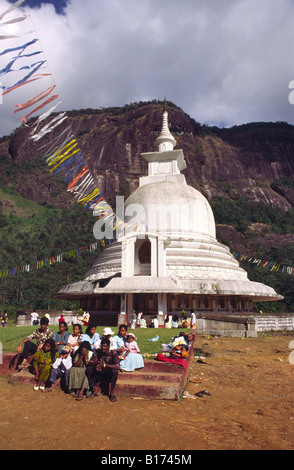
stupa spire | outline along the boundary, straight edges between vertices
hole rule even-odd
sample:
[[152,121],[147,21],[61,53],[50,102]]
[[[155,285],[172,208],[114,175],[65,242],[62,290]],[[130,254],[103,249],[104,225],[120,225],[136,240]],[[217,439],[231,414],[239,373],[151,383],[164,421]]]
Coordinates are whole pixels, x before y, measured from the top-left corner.
[[164,101],[164,106],[163,117],[161,133],[160,134],[155,141],[155,146],[158,152],[164,152],[168,151],[173,150],[176,144],[176,142],[169,130],[168,121],[168,115],[166,101],[166,97]]

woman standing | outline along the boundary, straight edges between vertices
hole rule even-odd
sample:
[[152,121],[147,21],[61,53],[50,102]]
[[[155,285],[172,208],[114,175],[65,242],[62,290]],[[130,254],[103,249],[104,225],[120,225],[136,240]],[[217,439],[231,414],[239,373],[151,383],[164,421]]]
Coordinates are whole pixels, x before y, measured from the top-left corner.
[[137,316],[135,310],[132,310],[131,315],[131,329],[135,329],[136,328]]

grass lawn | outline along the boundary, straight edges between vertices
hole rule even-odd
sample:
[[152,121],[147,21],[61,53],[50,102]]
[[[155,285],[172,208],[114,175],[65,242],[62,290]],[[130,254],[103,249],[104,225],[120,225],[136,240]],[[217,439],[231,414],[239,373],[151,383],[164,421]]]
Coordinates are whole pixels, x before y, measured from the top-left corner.
[[[160,352],[162,343],[169,343],[172,338],[179,334],[180,331],[188,332],[188,329],[168,329],[162,328],[158,329],[148,328],[136,328],[136,330],[130,330],[130,328],[127,330],[133,332],[137,338],[137,342],[142,354],[156,354]],[[34,326],[24,326],[18,327],[14,324],[8,324],[5,328],[0,327],[0,341],[2,344],[2,351],[9,352],[15,352],[18,344],[37,328]],[[95,329],[101,335],[104,328],[103,326],[100,326]],[[54,331],[58,331],[58,325],[48,326]],[[156,337],[158,335],[160,338],[156,341],[148,341],[148,340]],[[118,330],[116,327],[112,327],[112,331],[116,334]],[[72,333],[72,326],[69,326],[69,332]],[[83,326],[83,333],[87,329]]]

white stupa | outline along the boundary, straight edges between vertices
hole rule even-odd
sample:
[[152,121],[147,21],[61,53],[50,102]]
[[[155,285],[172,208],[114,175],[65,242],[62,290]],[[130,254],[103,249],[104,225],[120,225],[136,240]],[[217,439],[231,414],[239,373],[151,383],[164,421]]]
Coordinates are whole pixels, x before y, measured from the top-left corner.
[[96,316],[99,325],[99,316],[103,315],[103,324],[105,324],[105,313],[111,316],[124,315],[130,316],[132,309],[141,310],[145,313],[162,315],[179,313],[183,309],[196,311],[229,313],[238,312],[248,313],[252,311],[252,303],[258,301],[273,301],[283,299],[271,287],[249,280],[246,272],[239,265],[227,247],[217,241],[215,222],[212,210],[208,201],[201,193],[187,184],[185,176],[180,172],[187,167],[182,150],[174,150],[176,143],[168,128],[168,113],[165,107],[163,114],[162,131],[155,141],[156,152],[140,154],[148,166],[148,175],[140,178],[138,187],[125,202],[122,215],[125,225],[117,234],[117,239],[104,248],[82,281],[66,285],[57,293],[57,297],[81,300],[81,307],[90,311],[92,319]]

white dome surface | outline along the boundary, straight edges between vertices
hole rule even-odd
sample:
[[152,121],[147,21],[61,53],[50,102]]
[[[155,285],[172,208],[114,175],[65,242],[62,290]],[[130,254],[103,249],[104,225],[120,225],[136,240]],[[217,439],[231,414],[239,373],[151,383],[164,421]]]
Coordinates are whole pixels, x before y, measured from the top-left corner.
[[145,225],[148,232],[154,232],[160,234],[172,234],[173,236],[190,235],[215,238],[216,234],[215,223],[212,210],[207,200],[200,192],[188,185],[172,182],[168,180],[164,181],[146,184],[140,187],[132,193],[125,203],[125,222],[129,223],[131,227],[138,225]]

